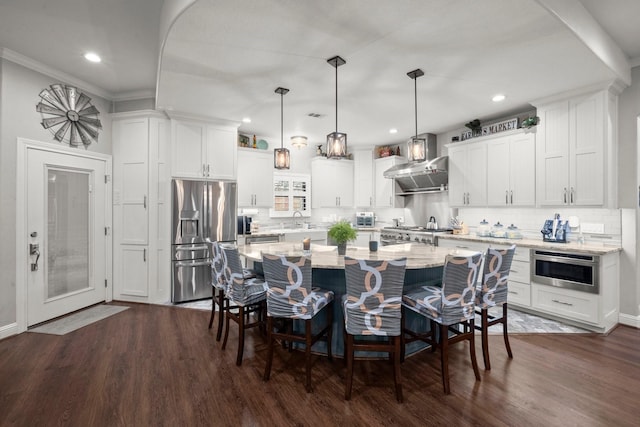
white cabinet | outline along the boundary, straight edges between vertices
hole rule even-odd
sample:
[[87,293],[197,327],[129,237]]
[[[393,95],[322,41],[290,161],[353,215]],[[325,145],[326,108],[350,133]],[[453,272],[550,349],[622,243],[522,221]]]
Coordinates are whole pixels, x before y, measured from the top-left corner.
[[270,217],[285,217],[292,218],[294,214],[300,213],[302,217],[307,217],[311,216],[311,176],[308,174],[303,174],[284,172],[275,172],[272,181],[273,207],[270,211]]
[[487,141],[487,205],[492,206],[535,206],[535,133],[519,133],[513,135],[500,137]]
[[353,242],[353,246],[365,248],[369,248],[369,241],[375,241],[379,242],[380,238],[380,232],[378,231],[358,230],[357,235],[356,241]]
[[353,173],[353,161],[342,159],[340,160],[328,159],[324,157],[314,157],[312,160],[311,170],[312,184],[312,208],[319,208],[342,207],[346,208],[353,207],[354,200]]
[[402,196],[398,196],[396,193],[400,192],[398,185],[394,179],[385,178],[383,174],[387,170],[393,166],[407,162],[406,158],[399,156],[391,156],[374,159],[375,194],[375,208],[404,208],[404,199]]
[[273,164],[273,151],[242,148],[238,148],[237,184],[238,198],[238,207],[252,207],[269,208],[272,206],[274,169]]
[[451,207],[463,207],[486,206],[487,200],[487,147],[485,143],[481,142],[472,142],[468,143],[459,143],[447,146],[449,159],[449,202]]
[[170,284],[169,225],[170,174],[169,169],[169,121],[162,115],[152,111],[142,111],[133,113],[120,113],[112,115],[113,145],[113,199],[114,295],[114,299],[142,302],[168,301]]
[[594,93],[541,105],[537,105],[537,113],[541,120],[537,130],[537,161],[536,165],[537,177],[537,199],[540,206],[572,205],[577,206],[601,206],[612,202],[605,200],[605,188],[611,200],[615,199],[614,180],[608,163],[614,161],[615,132],[617,108],[617,97],[605,90]]
[[354,203],[356,208],[374,208],[374,179],[373,156],[373,150],[358,150],[353,152],[354,156]]
[[176,177],[189,178],[223,179],[236,180],[237,138],[237,126],[220,124],[194,119],[172,116],[172,175]]

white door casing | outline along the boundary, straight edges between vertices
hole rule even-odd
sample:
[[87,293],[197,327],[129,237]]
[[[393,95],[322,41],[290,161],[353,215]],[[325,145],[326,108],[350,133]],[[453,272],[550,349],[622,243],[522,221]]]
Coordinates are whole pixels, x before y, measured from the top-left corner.
[[[102,301],[110,301],[112,293],[111,274],[112,257],[111,226],[111,156],[72,149],[61,148],[33,141],[19,139],[17,176],[16,219],[16,240],[17,328],[20,333],[30,326]],[[36,262],[37,254],[30,255],[32,244],[37,244],[39,253],[38,268],[32,271],[31,265]]]

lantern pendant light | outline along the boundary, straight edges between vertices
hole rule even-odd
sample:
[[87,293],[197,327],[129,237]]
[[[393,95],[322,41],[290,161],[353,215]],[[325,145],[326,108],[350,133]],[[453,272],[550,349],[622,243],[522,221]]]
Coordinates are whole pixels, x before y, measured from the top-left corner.
[[335,68],[336,77],[335,82],[336,123],[335,131],[327,135],[327,143],[326,148],[327,158],[334,158],[339,159],[347,157],[347,137],[346,133],[338,132],[338,93],[337,70],[339,66],[343,65],[347,62],[339,56],[334,57],[327,60],[327,62]]
[[289,92],[289,89],[279,87],[274,91],[281,95],[281,148],[274,148],[274,169],[290,169],[290,151],[283,147],[283,96]]
[[426,140],[423,138],[418,138],[417,125],[417,78],[422,76],[425,74],[420,68],[407,73],[410,78],[414,80],[414,95],[415,117],[415,136],[409,140],[407,150],[407,157],[410,162],[414,161],[415,162],[426,160],[427,153],[426,150]]

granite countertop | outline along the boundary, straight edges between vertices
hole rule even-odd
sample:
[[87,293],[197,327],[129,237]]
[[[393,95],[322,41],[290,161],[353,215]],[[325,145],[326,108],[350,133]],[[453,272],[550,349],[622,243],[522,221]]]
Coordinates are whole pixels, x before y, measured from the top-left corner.
[[[439,267],[444,265],[445,259],[447,254],[470,255],[477,252],[462,250],[457,250],[421,244],[407,243],[380,247],[377,252],[370,252],[368,248],[352,246],[347,246],[346,255],[353,258],[373,260],[390,260],[405,257],[407,258],[407,269],[414,269]],[[302,255],[302,243],[281,242],[279,243],[256,243],[248,245],[238,245],[239,253],[249,260],[261,262],[263,253],[290,255]],[[338,269],[344,269],[344,256],[337,255],[337,247],[311,244],[311,256],[313,268]]]
[[604,255],[621,251],[623,249],[620,246],[589,243],[580,244],[576,242],[560,243],[546,242],[541,239],[511,239],[487,237],[481,237],[473,234],[465,235],[443,234],[445,235],[438,235],[438,239],[445,239],[467,241],[508,245],[515,244],[518,246],[539,249],[545,249],[561,251],[566,251],[596,255]]

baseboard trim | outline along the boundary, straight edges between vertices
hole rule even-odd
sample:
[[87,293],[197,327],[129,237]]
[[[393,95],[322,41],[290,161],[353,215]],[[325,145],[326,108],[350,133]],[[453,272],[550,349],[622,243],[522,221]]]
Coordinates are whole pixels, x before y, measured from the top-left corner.
[[640,316],[634,316],[626,314],[619,314],[619,323],[625,325],[634,327],[640,329]]
[[0,327],[0,339],[3,339],[11,336],[16,335],[19,333],[18,328],[18,324],[16,323],[13,323]]

